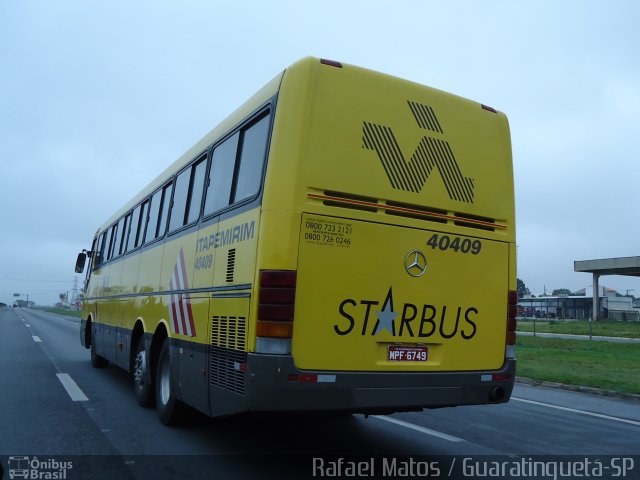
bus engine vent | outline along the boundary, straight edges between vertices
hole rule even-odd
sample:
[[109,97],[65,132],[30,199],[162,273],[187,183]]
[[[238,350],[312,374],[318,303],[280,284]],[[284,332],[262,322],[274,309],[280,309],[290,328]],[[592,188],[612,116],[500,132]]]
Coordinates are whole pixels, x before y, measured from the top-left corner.
[[209,378],[210,384],[244,396],[245,390],[244,383],[247,355],[245,350],[246,328],[246,317],[224,316],[212,316],[211,345],[209,359]]
[[226,276],[226,282],[231,284],[234,280],[234,275],[236,255],[236,250],[237,249],[233,248],[228,251],[227,265]]
[[447,223],[448,215],[447,217],[448,212],[444,210],[420,206],[398,202],[388,201],[386,203],[390,208],[385,209],[385,213],[389,215],[401,216],[439,223]]
[[373,213],[415,219],[443,224],[453,224],[458,226],[488,231],[495,231],[506,230],[507,226],[503,220],[453,211],[421,205],[412,204],[389,200],[379,199],[346,193],[325,190],[320,193],[316,191],[308,192],[307,197],[313,201],[320,201],[323,205],[365,211]]
[[330,191],[325,191],[326,198],[323,202],[324,205],[373,212],[377,212],[377,199],[374,198],[338,192]]

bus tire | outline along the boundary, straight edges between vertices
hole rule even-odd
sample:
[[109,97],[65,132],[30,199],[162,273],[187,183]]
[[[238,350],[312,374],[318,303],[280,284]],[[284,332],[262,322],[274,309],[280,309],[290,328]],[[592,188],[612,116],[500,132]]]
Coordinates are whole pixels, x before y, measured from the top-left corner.
[[153,386],[150,373],[148,367],[147,354],[146,356],[144,334],[142,334],[137,342],[136,353],[133,362],[133,369],[132,367],[134,390],[138,404],[144,407],[152,407],[155,400]]
[[172,376],[171,367],[170,339],[168,337],[164,339],[159,355],[156,368],[155,391],[157,412],[161,422],[166,425],[174,425],[180,421],[182,411],[184,407],[180,401],[176,399],[175,390],[175,380]]
[[95,338],[92,331],[91,345],[90,349],[91,359],[91,365],[95,368],[104,368],[108,366],[108,360],[101,356],[99,356],[96,352]]

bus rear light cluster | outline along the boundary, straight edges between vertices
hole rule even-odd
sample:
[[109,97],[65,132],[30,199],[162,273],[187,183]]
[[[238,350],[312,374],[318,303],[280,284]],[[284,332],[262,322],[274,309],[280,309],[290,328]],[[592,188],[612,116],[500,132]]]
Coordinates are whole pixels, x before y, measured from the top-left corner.
[[517,321],[516,322],[518,296],[516,291],[509,291],[508,294],[507,317],[507,330],[506,334],[507,358],[515,358],[516,333]]
[[257,337],[276,339],[291,339],[293,331],[293,323],[297,272],[293,270],[260,270],[260,283],[258,296]]
[[259,320],[257,324],[257,337],[284,338],[292,338],[292,333],[293,327],[292,323],[281,322],[263,321]]

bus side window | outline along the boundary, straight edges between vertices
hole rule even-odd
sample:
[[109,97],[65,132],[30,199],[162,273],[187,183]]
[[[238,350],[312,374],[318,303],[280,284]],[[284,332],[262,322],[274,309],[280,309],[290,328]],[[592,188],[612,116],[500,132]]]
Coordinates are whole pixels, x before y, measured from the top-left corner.
[[149,200],[145,200],[141,205],[140,225],[136,239],[135,247],[138,247],[142,245],[148,218],[149,206]]
[[207,163],[206,156],[192,167],[192,175],[191,186],[189,194],[189,202],[187,219],[187,223],[191,223],[195,221],[199,218],[202,205],[203,189]]
[[127,250],[128,241],[132,215],[133,214],[129,213],[125,216],[125,221],[123,229],[123,235],[121,247],[121,253],[124,254]]
[[87,270],[87,274],[85,278],[85,290],[87,289],[90,272],[91,272],[95,269],[96,251],[96,247],[98,240],[98,236],[93,239],[91,250],[91,255],[89,255],[89,266]]
[[113,231],[113,230],[114,229],[110,228],[106,230],[106,238],[103,244],[102,252],[103,250],[102,260],[103,262],[108,261],[110,257],[109,256]]
[[159,218],[162,190],[158,190],[151,198],[151,202],[149,214],[149,219],[144,239],[145,244],[150,242],[157,238],[158,216]]
[[172,232],[187,224],[194,222],[199,218],[202,202],[204,180],[207,163],[204,155],[198,162],[192,165],[179,174],[177,178],[172,210],[170,217],[170,224],[169,231]]
[[95,261],[94,265],[97,267],[102,264],[103,260],[104,241],[106,236],[106,232],[103,232],[99,237],[97,247],[95,253]]
[[168,216],[171,197],[173,189],[173,184],[171,183],[163,188],[162,201],[161,212],[159,220],[158,237],[164,236],[166,229]]
[[207,215],[216,211],[229,205],[233,173],[236,158],[239,136],[239,131],[216,147],[213,152],[205,203],[204,214]]
[[141,206],[139,206],[134,209],[131,219],[130,231],[127,246],[127,252],[135,248],[138,233],[139,229],[140,217]]
[[117,234],[114,245],[113,250],[113,256],[116,257],[123,253],[122,248],[122,240],[124,231],[125,223],[125,219],[124,217],[119,220],[117,227]]
[[116,250],[115,246],[116,246],[117,235],[118,229],[118,225],[117,223],[112,226],[111,231],[111,241],[109,246],[107,259],[109,260],[111,259],[115,256],[114,254]]
[[268,137],[270,116],[268,114],[243,132],[242,149],[236,182],[236,186],[232,203],[240,201],[255,195],[259,190],[262,178],[263,166],[265,158],[267,141]]
[[190,179],[191,169],[189,168],[180,173],[177,178],[170,216],[169,227],[169,233],[181,227],[185,224],[185,212]]

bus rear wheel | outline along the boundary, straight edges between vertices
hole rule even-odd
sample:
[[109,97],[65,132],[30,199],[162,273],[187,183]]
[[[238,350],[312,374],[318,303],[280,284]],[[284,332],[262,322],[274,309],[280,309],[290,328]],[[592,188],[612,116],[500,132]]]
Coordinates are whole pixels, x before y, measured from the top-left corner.
[[165,338],[160,351],[156,370],[155,389],[155,393],[157,410],[160,421],[166,425],[172,425],[178,423],[181,418],[184,406],[175,396],[175,381],[172,376],[171,368],[170,338]]
[[144,335],[141,335],[137,343],[136,352],[133,362],[133,380],[136,397],[138,404],[144,407],[149,407],[153,405],[155,399],[150,375],[148,369],[147,355],[145,349],[145,342]]

